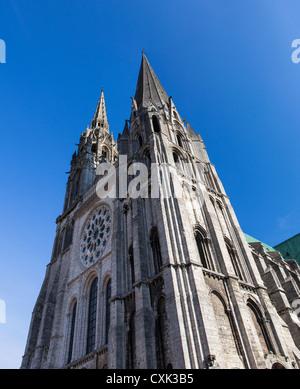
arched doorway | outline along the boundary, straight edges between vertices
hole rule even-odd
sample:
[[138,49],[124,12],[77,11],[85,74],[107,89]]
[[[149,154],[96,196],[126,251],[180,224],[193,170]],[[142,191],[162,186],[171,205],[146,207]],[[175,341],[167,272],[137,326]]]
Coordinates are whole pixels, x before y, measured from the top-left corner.
[[272,369],[286,369],[283,365],[278,362],[277,362],[272,365]]

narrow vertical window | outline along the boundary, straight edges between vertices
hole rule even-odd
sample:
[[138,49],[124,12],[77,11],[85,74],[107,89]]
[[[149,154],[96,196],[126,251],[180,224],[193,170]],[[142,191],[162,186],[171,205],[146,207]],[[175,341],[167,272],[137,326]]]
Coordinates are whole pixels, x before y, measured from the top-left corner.
[[135,326],[135,312],[133,312],[130,318],[129,322],[128,341],[128,357],[127,364],[129,369],[134,369],[136,364],[136,345]]
[[167,319],[165,307],[165,298],[161,297],[158,302],[157,307],[156,330],[156,345],[157,367],[159,369],[166,369],[166,357],[168,344],[167,337]]
[[155,273],[157,273],[161,270],[162,264],[162,259],[160,245],[158,233],[156,226],[152,230],[152,232],[150,238],[150,242],[152,249],[152,251],[154,266]]
[[95,346],[96,323],[97,303],[98,281],[97,277],[93,282],[90,291],[89,301],[88,320],[87,341],[87,345],[86,352],[87,354],[93,351]]
[[159,121],[157,117],[158,116],[153,115],[152,117],[152,121],[153,127],[154,132],[159,133],[161,131]]
[[209,268],[209,267],[206,250],[205,251],[204,239],[202,235],[197,231],[195,233],[195,238],[197,246],[200,259],[201,263],[205,268]]
[[226,245],[231,261],[235,274],[240,280],[242,280],[244,279],[241,271],[235,251],[232,245],[226,240]]
[[217,340],[218,338],[218,343],[225,362],[226,362],[228,368],[234,368],[232,367],[242,368],[244,367],[243,352],[239,344],[238,335],[234,328],[234,324],[232,319],[231,314],[225,301],[218,293],[212,292],[210,296],[212,305],[214,311],[215,335]]
[[143,141],[141,135],[138,136],[139,147],[142,147],[143,145]]
[[108,339],[110,324],[111,303],[110,304],[111,296],[111,279],[109,279],[108,283],[107,281],[106,292],[106,316],[105,335],[105,341],[106,345],[108,343]]
[[107,160],[109,157],[108,149],[105,147],[103,147],[102,150],[102,161],[107,161]]
[[178,133],[176,136],[178,145],[181,147],[183,147],[182,139],[180,135]]
[[134,259],[133,250],[133,246],[131,245],[129,249],[129,256],[128,254],[129,260],[130,271],[131,279],[131,285],[132,287],[135,282],[135,276]]
[[92,147],[91,150],[93,153],[97,153],[97,145],[95,142],[93,145],[92,143]]
[[181,157],[178,153],[178,152],[173,151],[173,159],[177,169],[181,172],[183,173],[184,171],[184,167],[183,169],[184,164]]
[[177,153],[173,152],[173,156],[174,162],[175,164],[179,163],[179,158]]
[[213,260],[211,255],[209,239],[207,237],[206,232],[202,232],[198,229],[196,229],[195,232],[195,238],[199,255],[201,264],[204,266],[202,267],[212,270],[216,270],[216,266]]
[[275,353],[274,349],[271,342],[266,328],[264,322],[263,317],[260,311],[256,305],[250,300],[248,300],[247,303],[255,329],[263,351],[265,354],[269,354],[270,352]]
[[76,317],[77,302],[76,301],[73,307],[71,319],[70,336],[69,343],[68,358],[68,362],[66,363],[70,363],[72,359],[73,348],[74,338],[75,325]]

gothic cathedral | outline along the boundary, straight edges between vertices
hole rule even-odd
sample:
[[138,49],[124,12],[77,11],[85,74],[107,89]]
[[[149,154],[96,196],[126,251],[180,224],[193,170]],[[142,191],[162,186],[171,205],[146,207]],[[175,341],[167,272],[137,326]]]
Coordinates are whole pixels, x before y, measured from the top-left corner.
[[[84,368],[107,369],[265,369],[275,368],[298,369],[300,365],[300,324],[291,305],[300,294],[300,268],[294,260],[284,261],[279,252],[268,252],[260,242],[248,243],[215,169],[208,156],[203,140],[179,114],[172,99],[168,97],[143,52],[135,96],[132,100],[130,120],[126,120],[124,129],[116,143],[109,128],[103,90],[90,126],[81,135],[77,150],[72,157],[62,214],[56,219],[57,227],[51,260],[47,267],[45,277],[33,311],[26,347],[21,369],[79,369]],[[115,178],[114,195],[98,196],[110,186]]]

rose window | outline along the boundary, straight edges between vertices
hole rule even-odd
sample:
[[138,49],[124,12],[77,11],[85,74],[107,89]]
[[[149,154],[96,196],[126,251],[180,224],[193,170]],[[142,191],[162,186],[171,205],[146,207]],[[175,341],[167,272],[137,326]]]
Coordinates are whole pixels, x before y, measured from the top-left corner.
[[111,216],[108,207],[103,205],[98,208],[88,220],[85,227],[82,238],[80,250],[81,250],[81,260],[84,265],[88,266],[92,264],[101,257],[107,245],[110,236],[111,224]]

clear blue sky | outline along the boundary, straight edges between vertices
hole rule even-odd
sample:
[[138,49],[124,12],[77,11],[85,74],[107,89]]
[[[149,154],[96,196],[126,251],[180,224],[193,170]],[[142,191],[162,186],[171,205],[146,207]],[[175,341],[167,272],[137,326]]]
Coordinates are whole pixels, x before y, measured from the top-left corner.
[[91,120],[103,85],[110,126],[116,139],[130,113],[130,96],[134,95],[143,49],[167,93],[171,95],[179,112],[204,139],[211,160],[215,165],[244,231],[270,245],[275,245],[299,232],[299,205],[300,119],[299,115],[300,93],[300,65],[291,61],[292,41],[300,37],[300,0],[111,0],[52,0],[8,0],[0,2],[0,38],[6,42],[7,64],[0,64],[1,189],[0,198],[1,244],[0,298],[6,301],[6,324],[0,324],[0,368],[19,368],[24,349],[32,311],[50,258],[55,231],[55,219],[61,213],[70,161],[81,133]]

